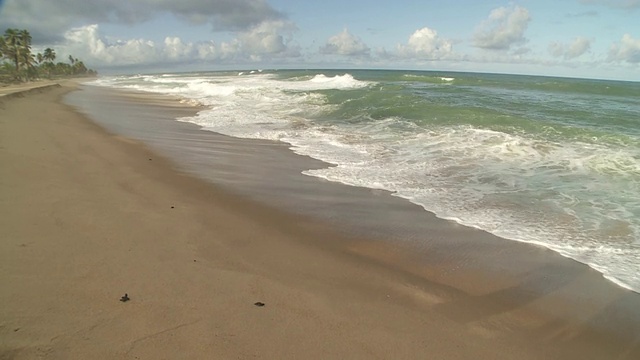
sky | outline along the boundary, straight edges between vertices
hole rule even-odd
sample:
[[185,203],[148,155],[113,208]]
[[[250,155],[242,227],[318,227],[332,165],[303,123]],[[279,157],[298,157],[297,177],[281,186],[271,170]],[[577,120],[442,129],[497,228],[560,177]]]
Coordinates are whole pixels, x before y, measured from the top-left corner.
[[0,31],[9,28],[28,29],[33,36],[33,51],[40,52],[48,46],[55,49],[59,59],[66,59],[70,54],[102,73],[132,73],[207,70],[358,68],[482,72],[559,76],[640,81],[640,0],[530,0],[508,1],[482,0],[339,0],[0,0]]

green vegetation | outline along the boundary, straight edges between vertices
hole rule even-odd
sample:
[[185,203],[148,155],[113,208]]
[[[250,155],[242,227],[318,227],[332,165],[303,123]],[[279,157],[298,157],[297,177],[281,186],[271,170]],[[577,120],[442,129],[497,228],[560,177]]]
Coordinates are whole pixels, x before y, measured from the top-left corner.
[[31,49],[32,38],[28,30],[8,29],[4,32],[4,36],[0,36],[0,83],[21,82],[45,78],[49,79],[62,77],[93,76],[97,75],[96,70],[88,69],[82,61],[69,55],[69,63],[60,62],[54,63],[56,56],[55,50],[51,48],[46,48],[42,53],[32,54]]

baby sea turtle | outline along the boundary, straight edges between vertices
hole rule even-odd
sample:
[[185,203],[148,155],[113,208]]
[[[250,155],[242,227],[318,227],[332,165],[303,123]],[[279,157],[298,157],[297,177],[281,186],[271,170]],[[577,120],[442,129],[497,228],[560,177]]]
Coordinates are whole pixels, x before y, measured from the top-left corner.
[[125,293],[124,296],[123,295],[120,299],[121,302],[126,302],[130,300],[130,299],[127,293]]

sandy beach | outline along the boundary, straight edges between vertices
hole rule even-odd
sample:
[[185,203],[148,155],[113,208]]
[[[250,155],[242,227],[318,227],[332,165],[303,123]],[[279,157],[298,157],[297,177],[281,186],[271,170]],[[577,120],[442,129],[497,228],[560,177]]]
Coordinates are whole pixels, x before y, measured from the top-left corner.
[[[101,127],[61,100],[79,85],[71,83],[0,96],[0,359],[517,359],[640,359],[640,296],[608,282],[592,269],[540,248],[512,242],[504,243],[486,234],[434,219],[424,223],[426,235],[434,240],[418,260],[410,250],[392,246],[367,231],[349,233],[328,224],[325,217],[261,201],[259,195],[240,194],[181,169],[175,162],[137,139]],[[194,108],[178,106],[163,109],[172,116],[194,113]],[[368,197],[371,192],[343,187],[343,191]],[[146,106],[169,106],[157,101]],[[126,292],[130,301],[119,301]]]

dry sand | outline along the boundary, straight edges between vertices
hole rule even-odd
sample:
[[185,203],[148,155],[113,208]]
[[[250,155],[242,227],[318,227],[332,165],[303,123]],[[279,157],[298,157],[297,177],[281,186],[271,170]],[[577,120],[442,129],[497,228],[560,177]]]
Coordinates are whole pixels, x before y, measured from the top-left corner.
[[[11,85],[4,84],[0,84],[0,97],[2,96],[24,92],[32,89],[45,87],[51,85],[55,85],[60,83],[52,80],[39,80],[37,81],[30,82],[19,84],[9,84]],[[67,83],[76,81],[72,79],[63,81]]]
[[[362,255],[379,253],[385,249],[367,248],[367,239],[344,238],[319,221],[286,213],[229,193],[210,184],[174,170],[172,164],[135,141],[108,133],[59,101],[75,85],[66,85],[0,97],[0,359],[426,359],[640,359],[640,338],[637,313],[626,313],[639,302],[637,294],[618,289],[605,296],[598,289],[592,298],[566,296],[600,279],[593,274],[573,282],[554,284],[532,305],[526,292],[492,291],[485,296],[465,294],[457,288]],[[476,273],[463,275],[477,294],[491,287],[491,279]],[[584,309],[584,318],[563,316],[564,309]],[[560,287],[564,296],[552,296]],[[118,301],[127,292],[129,302]]]

